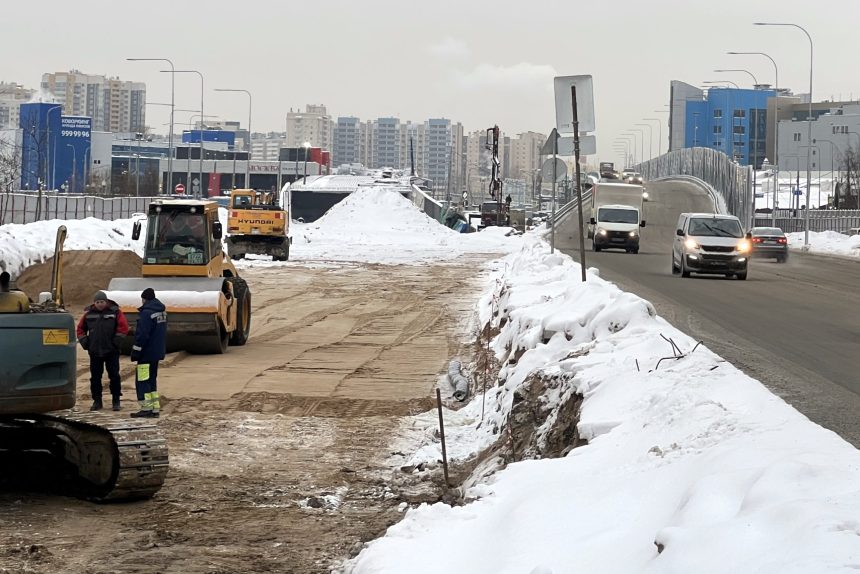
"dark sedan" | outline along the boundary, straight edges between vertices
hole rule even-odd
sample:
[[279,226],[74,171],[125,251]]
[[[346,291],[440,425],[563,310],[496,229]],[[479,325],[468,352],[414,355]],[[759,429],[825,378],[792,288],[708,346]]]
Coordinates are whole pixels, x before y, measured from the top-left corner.
[[775,258],[778,263],[785,263],[788,257],[788,241],[784,233],[781,229],[772,227],[756,227],[751,230],[751,236],[752,256],[763,258]]

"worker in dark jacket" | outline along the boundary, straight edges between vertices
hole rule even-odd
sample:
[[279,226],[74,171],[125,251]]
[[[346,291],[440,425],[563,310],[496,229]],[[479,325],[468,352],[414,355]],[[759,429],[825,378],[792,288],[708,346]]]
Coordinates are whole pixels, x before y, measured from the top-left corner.
[[95,294],[93,304],[87,307],[77,326],[76,332],[80,345],[89,352],[91,377],[90,386],[93,403],[90,410],[99,410],[103,409],[102,389],[102,378],[105,370],[107,370],[110,391],[112,396],[112,407],[115,412],[120,410],[121,385],[120,368],[120,350],[123,338],[128,334],[129,328],[126,318],[116,303],[110,300],[102,290]]
[[131,355],[132,361],[137,362],[136,377],[136,388],[137,396],[140,406],[140,412],[131,413],[131,417],[156,418],[160,416],[160,400],[157,388],[157,375],[159,362],[166,356],[167,314],[164,306],[156,297],[153,288],[146,288],[141,294],[142,301],[136,326],[135,337]]

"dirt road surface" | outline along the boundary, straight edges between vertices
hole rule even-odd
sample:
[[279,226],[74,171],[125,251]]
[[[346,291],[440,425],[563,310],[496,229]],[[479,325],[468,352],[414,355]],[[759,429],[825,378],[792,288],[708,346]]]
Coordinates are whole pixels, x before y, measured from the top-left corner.
[[[169,439],[171,466],[164,489],[151,501],[101,506],[50,493],[15,490],[0,492],[0,573],[150,573],[329,572],[400,518],[405,503],[439,499],[436,486],[409,484],[403,473],[386,465],[391,437],[402,416],[432,408],[431,394],[440,375],[471,334],[474,304],[482,285],[474,270],[490,257],[477,257],[451,265],[413,267],[355,265],[330,269],[292,265],[244,271],[253,291],[253,328],[250,343],[220,356],[171,355],[158,375],[164,405],[160,425]],[[79,358],[79,408],[89,407],[88,376],[84,357]],[[132,379],[124,379],[124,413],[136,411]],[[124,374],[132,371],[124,357]]]

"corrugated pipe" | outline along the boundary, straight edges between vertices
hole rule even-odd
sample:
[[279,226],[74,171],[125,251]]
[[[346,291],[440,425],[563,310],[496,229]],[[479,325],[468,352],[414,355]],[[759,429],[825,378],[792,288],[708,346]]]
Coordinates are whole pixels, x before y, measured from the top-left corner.
[[459,361],[454,360],[449,364],[448,375],[449,382],[454,389],[453,396],[458,401],[463,401],[468,397],[469,391],[469,381],[461,372],[461,365]]

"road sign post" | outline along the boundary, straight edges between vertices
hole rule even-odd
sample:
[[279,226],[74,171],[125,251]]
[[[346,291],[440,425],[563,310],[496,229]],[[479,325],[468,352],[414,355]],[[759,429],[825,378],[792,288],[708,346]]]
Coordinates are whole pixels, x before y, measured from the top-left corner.
[[572,120],[574,144],[575,170],[575,183],[577,191],[578,205],[578,215],[580,251],[581,275],[582,281],[586,282],[586,267],[585,250],[584,225],[582,195],[581,176],[580,153],[579,123],[577,105],[577,88],[575,84],[570,87],[571,95],[571,100]]

